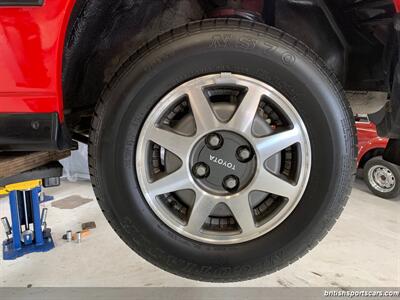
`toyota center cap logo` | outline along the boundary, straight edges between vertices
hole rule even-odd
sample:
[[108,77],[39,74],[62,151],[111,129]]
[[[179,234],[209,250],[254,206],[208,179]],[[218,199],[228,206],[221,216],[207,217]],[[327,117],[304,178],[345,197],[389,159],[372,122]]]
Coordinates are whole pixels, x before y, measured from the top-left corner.
[[223,159],[213,155],[210,155],[209,158],[209,160],[215,163],[230,169],[235,171],[236,169],[236,165]]

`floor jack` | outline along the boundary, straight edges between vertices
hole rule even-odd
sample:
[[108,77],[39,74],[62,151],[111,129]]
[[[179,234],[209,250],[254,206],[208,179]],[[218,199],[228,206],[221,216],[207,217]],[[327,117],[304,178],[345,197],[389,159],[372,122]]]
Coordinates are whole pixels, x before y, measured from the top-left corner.
[[12,260],[29,253],[36,252],[45,252],[54,248],[54,243],[51,234],[51,229],[46,227],[47,209],[43,208],[40,212],[40,203],[45,200],[42,188],[57,186],[60,184],[60,178],[62,175],[62,167],[57,161],[44,166],[12,177],[0,179],[0,194],[8,194],[9,198],[11,215],[11,225],[6,217],[1,219],[3,225],[6,233],[7,239],[3,241],[3,260]]

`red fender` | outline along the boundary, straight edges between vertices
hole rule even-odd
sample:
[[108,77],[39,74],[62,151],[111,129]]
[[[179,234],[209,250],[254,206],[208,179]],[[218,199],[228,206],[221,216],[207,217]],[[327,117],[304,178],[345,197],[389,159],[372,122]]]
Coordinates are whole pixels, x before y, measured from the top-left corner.
[[75,0],[52,0],[44,2],[43,6],[27,7],[0,7],[0,16],[0,113],[50,113],[57,112],[61,122],[63,118],[62,73],[63,50],[66,31]]

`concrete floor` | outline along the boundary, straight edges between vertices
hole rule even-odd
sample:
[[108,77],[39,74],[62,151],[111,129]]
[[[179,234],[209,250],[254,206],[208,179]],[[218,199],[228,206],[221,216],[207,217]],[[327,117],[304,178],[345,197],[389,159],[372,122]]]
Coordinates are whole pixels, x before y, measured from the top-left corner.
[[[52,207],[50,202],[42,205],[49,208],[48,223],[52,230],[56,248],[47,253],[33,254],[27,255],[14,261],[0,261],[0,286],[16,286],[25,287],[30,285],[34,287],[99,286],[113,287],[170,286],[182,287],[217,286],[278,287],[282,286],[361,287],[400,286],[400,201],[391,201],[378,198],[369,193],[363,182],[357,181],[346,209],[334,228],[320,244],[305,257],[285,269],[266,277],[246,282],[225,285],[204,283],[183,279],[165,272],[146,262],[127,247],[115,234],[103,216],[95,200],[74,209],[63,209]],[[70,183],[65,181],[61,187],[47,190],[47,194],[55,196],[57,200],[73,195],[95,199],[89,182]],[[80,244],[64,242],[61,238],[67,229],[79,230],[81,222],[94,221],[98,224],[89,237]],[[0,198],[0,216],[8,215],[8,201]],[[4,239],[3,231],[0,236]]]

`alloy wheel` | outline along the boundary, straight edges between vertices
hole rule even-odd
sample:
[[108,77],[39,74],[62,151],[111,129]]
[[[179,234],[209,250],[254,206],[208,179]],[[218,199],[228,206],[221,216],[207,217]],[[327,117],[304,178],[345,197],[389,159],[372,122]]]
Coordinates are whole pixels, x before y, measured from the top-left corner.
[[144,123],[138,141],[136,155],[136,171],[141,190],[152,211],[166,224],[180,234],[197,241],[214,244],[233,244],[248,241],[259,237],[272,230],[286,219],[299,203],[307,185],[311,167],[311,151],[308,133],[301,117],[289,100],[272,87],[267,84],[250,77],[228,73],[223,73],[199,77],[176,87],[155,106]]

